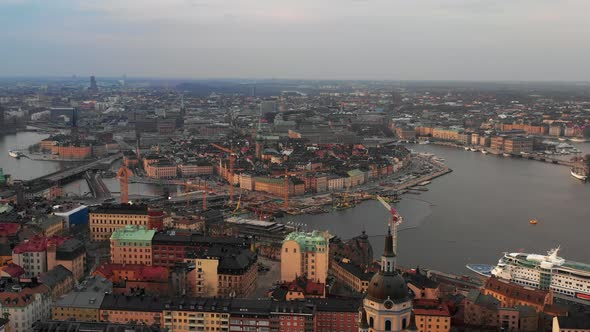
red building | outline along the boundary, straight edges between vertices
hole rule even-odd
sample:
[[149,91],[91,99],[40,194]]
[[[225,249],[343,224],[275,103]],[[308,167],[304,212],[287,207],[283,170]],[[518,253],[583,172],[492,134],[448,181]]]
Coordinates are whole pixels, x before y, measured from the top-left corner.
[[137,264],[121,264],[107,263],[98,267],[93,275],[100,275],[113,282],[113,293],[118,294],[128,294],[135,290],[143,290],[148,294],[169,295],[171,292],[171,287],[169,275],[169,269],[162,267],[156,267]]
[[315,332],[329,332],[333,331],[352,332],[358,331],[358,309],[361,305],[361,301],[353,300],[330,299],[328,300],[316,300],[312,302],[316,305],[315,324]]

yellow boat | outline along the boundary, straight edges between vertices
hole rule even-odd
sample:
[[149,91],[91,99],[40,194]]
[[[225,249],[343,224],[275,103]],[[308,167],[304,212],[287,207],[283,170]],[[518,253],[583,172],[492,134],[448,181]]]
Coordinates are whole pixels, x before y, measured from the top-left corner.
[[531,219],[529,222],[530,224],[535,225],[539,222],[535,219]]

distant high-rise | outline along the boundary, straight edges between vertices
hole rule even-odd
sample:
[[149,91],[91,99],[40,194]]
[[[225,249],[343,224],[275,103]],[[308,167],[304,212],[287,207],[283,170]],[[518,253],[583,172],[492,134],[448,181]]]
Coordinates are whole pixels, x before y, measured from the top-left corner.
[[90,79],[90,85],[89,90],[93,91],[97,91],[98,89],[95,77],[93,76],[91,76]]
[[261,102],[260,107],[262,116],[268,113],[275,113],[277,110],[277,104],[276,100],[270,99],[269,99]]

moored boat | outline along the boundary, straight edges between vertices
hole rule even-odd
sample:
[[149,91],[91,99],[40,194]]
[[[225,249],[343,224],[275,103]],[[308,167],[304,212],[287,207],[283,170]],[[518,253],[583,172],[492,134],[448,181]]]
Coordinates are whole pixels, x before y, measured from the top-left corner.
[[9,150],[8,154],[12,157],[17,158],[19,158],[23,156],[23,153],[19,151],[15,150]]
[[483,149],[481,151],[482,154],[488,154],[489,152],[487,150]]
[[588,180],[588,175],[583,172],[577,168],[573,167],[570,171],[570,174],[575,178],[585,182],[586,181]]
[[475,273],[481,276],[486,277],[490,277],[492,276],[491,271],[493,270],[494,266],[486,264],[468,264],[467,263],[466,268]]
[[550,251],[545,255],[522,253],[505,253],[496,266],[492,269],[491,274],[496,277],[525,287],[553,291],[555,296],[568,300],[586,304],[590,304],[590,265],[580,262],[570,261],[558,256],[559,247]]
[[511,157],[511,154],[507,153],[506,153],[501,154],[505,157]]

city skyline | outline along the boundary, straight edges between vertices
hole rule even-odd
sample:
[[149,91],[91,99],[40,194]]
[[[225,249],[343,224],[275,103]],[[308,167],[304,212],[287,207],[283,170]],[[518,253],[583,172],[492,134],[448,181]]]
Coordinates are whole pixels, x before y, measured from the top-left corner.
[[25,0],[0,0],[1,33],[6,50],[0,57],[0,71],[5,76],[115,76],[177,78],[229,78],[234,77],[299,79],[513,81],[586,81],[588,77],[584,59],[590,50],[580,42],[590,29],[583,15],[590,7],[590,3],[578,0],[560,1],[401,1],[322,1],[290,1],[278,3],[265,1],[113,1],[87,2],[64,0],[41,3]]

